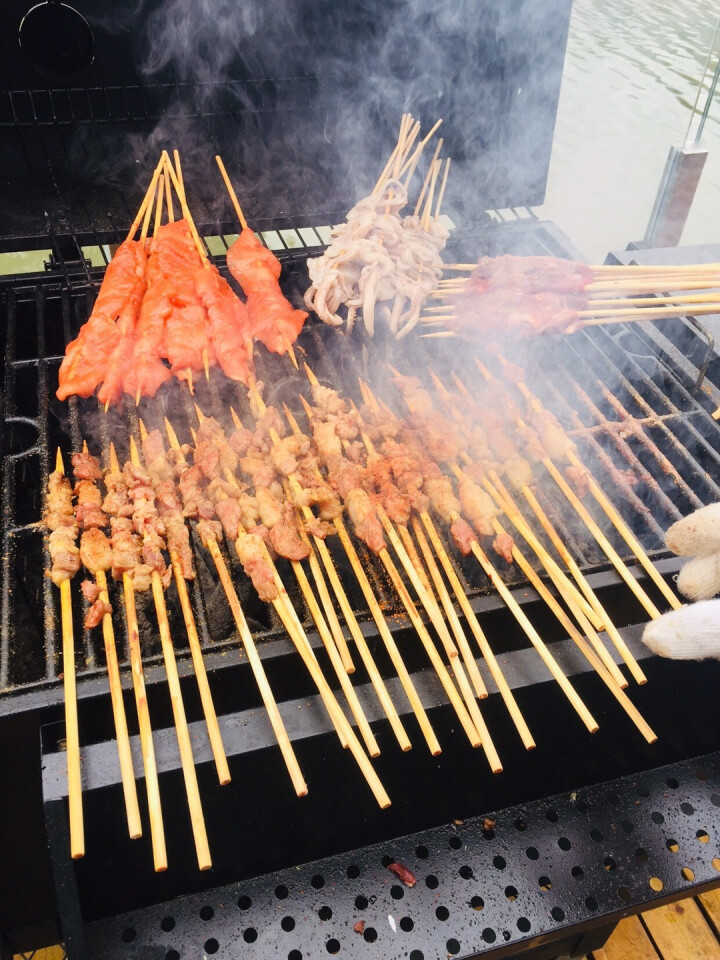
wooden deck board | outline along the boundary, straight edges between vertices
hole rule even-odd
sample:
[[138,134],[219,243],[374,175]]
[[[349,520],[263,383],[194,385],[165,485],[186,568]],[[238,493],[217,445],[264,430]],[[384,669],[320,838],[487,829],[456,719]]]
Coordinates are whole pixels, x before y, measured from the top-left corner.
[[646,911],[642,916],[642,920],[664,960],[689,960],[696,957],[705,960],[720,960],[720,946],[713,930],[706,920],[693,898]]
[[639,917],[633,916],[622,920],[618,925],[604,947],[591,955],[593,960],[659,960],[659,956]]

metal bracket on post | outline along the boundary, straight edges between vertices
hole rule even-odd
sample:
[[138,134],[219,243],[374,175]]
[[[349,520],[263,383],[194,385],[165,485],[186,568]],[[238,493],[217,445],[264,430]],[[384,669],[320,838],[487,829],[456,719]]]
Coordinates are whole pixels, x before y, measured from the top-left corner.
[[707,156],[707,151],[694,144],[689,144],[682,147],[671,147],[644,239],[651,246],[658,247],[677,246],[681,238]]

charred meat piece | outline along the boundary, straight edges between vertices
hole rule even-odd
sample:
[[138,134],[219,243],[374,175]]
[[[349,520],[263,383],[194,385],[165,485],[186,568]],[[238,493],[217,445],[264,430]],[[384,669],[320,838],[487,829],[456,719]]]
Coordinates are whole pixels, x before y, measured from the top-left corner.
[[267,548],[263,539],[259,535],[252,533],[239,537],[236,543],[236,549],[241,563],[245,572],[250,578],[261,600],[269,602],[275,599],[278,595],[274,580],[274,574],[267,555]]
[[366,491],[359,489],[349,490],[346,500],[346,505],[355,533],[375,554],[386,548],[382,527],[378,519],[376,511]]
[[450,533],[454,543],[463,556],[468,556],[472,551],[472,543],[477,541],[477,536],[466,520],[461,517],[457,517],[452,522],[450,526]]
[[94,481],[102,479],[102,473],[97,458],[86,452],[81,452],[72,454],[71,459],[73,471],[76,480]]
[[109,570],[112,565],[112,550],[111,543],[103,531],[96,528],[91,528],[82,533],[80,544],[80,558],[84,566],[92,573]]
[[513,563],[513,558],[512,553],[514,545],[514,539],[508,534],[503,532],[498,534],[493,540],[492,545],[494,551],[508,563]]

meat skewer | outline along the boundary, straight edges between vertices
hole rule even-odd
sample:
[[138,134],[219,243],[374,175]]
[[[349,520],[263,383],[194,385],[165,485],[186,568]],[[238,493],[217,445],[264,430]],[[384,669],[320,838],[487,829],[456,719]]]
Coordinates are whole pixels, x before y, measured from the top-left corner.
[[307,312],[294,309],[281,292],[278,282],[281,270],[280,263],[270,250],[264,247],[249,228],[221,157],[217,154],[216,161],[242,229],[241,235],[227,252],[228,267],[240,284],[247,298],[247,304],[253,327],[253,335],[273,352],[287,352],[294,366],[298,370],[298,364],[292,344],[299,334],[307,317]]
[[[224,785],[230,782],[231,777],[203,659],[197,628],[185,581],[194,579],[195,575],[188,533],[174,481],[168,474],[161,437],[156,430],[151,438],[141,418],[139,426],[145,461],[155,487],[161,514],[166,530],[171,565],[186,628],[190,650],[211,746],[220,784]],[[157,460],[162,460],[163,467],[158,471]]]
[[[382,507],[378,506],[378,514],[395,550],[423,605],[438,633],[442,637],[441,625],[447,635],[447,630],[440,610],[418,557],[411,558],[398,538],[393,526]],[[481,738],[481,744],[493,772],[498,773],[502,771],[502,765],[484,720],[477,704],[474,693],[463,668],[463,664],[456,651],[456,659],[452,661],[454,673],[473,722]],[[361,432],[362,440],[369,454],[374,454],[374,447],[364,428]]]
[[[418,635],[466,734],[474,747],[481,746],[481,739],[453,682],[434,644],[396,567],[389,554],[383,538],[381,528],[379,540],[370,537],[368,546],[377,554],[386,570],[415,630]],[[362,494],[365,499],[359,498],[357,502],[372,507],[365,491],[352,486],[344,497],[357,535],[364,539],[368,534],[363,532],[363,525],[370,515],[365,510],[353,512],[353,503],[352,494],[356,491]],[[312,421],[314,410],[305,404],[308,415]],[[336,468],[340,465],[331,459],[326,465]],[[322,448],[318,447],[320,458],[325,459]],[[342,461],[342,446],[340,457]]]
[[122,580],[131,667],[147,793],[154,866],[156,872],[167,870],[167,857],[157,770],[143,669],[134,592],[136,587],[145,591],[150,587],[146,569],[137,571],[142,557],[137,535],[133,535],[128,515],[132,512],[114,446],[110,443],[109,456],[109,469],[104,478],[107,494],[103,503],[103,510],[111,516],[112,574],[115,580]]
[[[605,625],[602,619],[597,617],[595,611],[575,589],[555,561],[545,549],[526,523],[516,504],[495,470],[488,464],[482,467],[482,484],[493,500],[497,502],[521,535],[525,538],[553,581],[560,594],[568,605],[607,669],[619,685],[625,687],[627,683],[596,633],[596,628],[600,629]],[[509,480],[526,495],[531,493],[527,481],[530,477],[530,468],[526,461],[517,458],[505,462]],[[614,643],[619,641],[618,648],[628,657],[627,661],[638,682],[644,682],[644,675],[617,632],[611,634]],[[449,463],[461,485],[472,483],[453,462]],[[479,466],[466,451],[462,451],[461,457],[476,475]],[[438,379],[433,375],[435,386],[443,399],[448,403],[449,395]],[[461,413],[450,405],[456,421],[463,422]],[[472,404],[474,400],[463,386],[463,393],[467,401]],[[510,447],[510,452],[517,456],[517,451]],[[539,438],[534,438],[534,443],[539,444]],[[456,383],[462,383],[456,378]]]
[[[101,621],[106,657],[106,661],[126,813],[130,838],[135,839],[142,835],[142,830],[131,750],[122,690],[106,575],[112,564],[111,544],[98,525],[107,526],[107,515],[97,509],[84,511],[85,527],[81,537],[80,558],[85,567],[95,578],[93,598],[88,598],[93,604],[89,609],[85,624],[89,629]],[[83,444],[83,452],[72,456],[73,471],[77,480],[92,483],[102,476],[97,460],[88,453],[87,444]],[[81,585],[85,593],[85,584]]]
[[[453,633],[462,654],[464,662],[473,686],[478,697],[483,698],[487,697],[487,691],[463,630],[460,624],[451,599],[441,575],[428,548],[426,555],[426,562],[447,617],[453,629]],[[417,555],[413,541],[405,525],[399,523],[398,528],[404,544],[413,563],[422,577],[423,568]],[[414,469],[420,477],[422,466],[419,462],[407,458],[409,453],[401,446],[395,447],[395,453],[404,470],[411,474]],[[360,381],[361,392],[367,405],[376,412],[380,411],[378,402],[365,383]],[[426,583],[427,593],[434,598],[430,584]],[[392,471],[397,460],[391,459],[390,466]],[[422,550],[424,544],[419,540]],[[425,538],[421,530],[421,538]]]
[[134,477],[127,489],[134,502],[133,524],[138,532],[142,531],[143,545],[143,557],[147,563],[151,558],[151,586],[158,623],[186,791],[199,869],[208,871],[212,864],[189,735],[165,601],[164,588],[169,580],[169,573],[159,552],[160,544],[157,539],[157,513],[154,502],[154,493],[149,485],[149,475],[142,469],[139,453],[132,435],[130,441],[131,464],[135,469],[128,472],[126,464],[125,475]]
[[[594,479],[590,473],[588,480],[590,491],[643,567],[673,609],[678,609],[682,604],[658,572],[637,539]],[[517,387],[533,410],[540,414],[545,412],[540,402],[531,392],[524,381],[518,381]],[[565,451],[565,456],[574,467],[586,470],[573,446],[568,444]],[[501,354],[499,358],[503,366],[508,363]]]
[[[312,572],[335,644],[346,672],[351,674],[355,669],[341,626],[329,595],[326,583],[307,539],[303,538],[306,546],[302,553],[309,558]],[[274,483],[277,472],[284,477],[292,477],[293,473],[289,468],[298,463],[291,448],[283,452],[289,441],[282,442],[275,426],[269,425],[266,435],[272,444],[277,457],[270,450],[268,480]],[[326,562],[323,552],[326,548],[322,538],[316,538],[327,571],[333,584],[341,609],[349,608],[346,599],[343,606],[344,593],[331,563]],[[296,476],[293,485],[294,495],[286,496],[285,512],[289,512],[289,521],[285,519],[285,525],[291,526],[294,534],[297,526],[294,510],[286,505],[300,503],[304,495]],[[251,383],[250,394],[251,404],[260,420],[264,420],[267,412],[265,405],[255,384]],[[278,554],[294,559],[302,559],[298,555],[292,556],[275,542],[274,535],[280,528],[274,525],[270,531],[270,539]],[[236,429],[243,430],[242,424],[235,411],[231,407],[231,413]],[[342,508],[337,500],[330,513],[337,512]],[[256,445],[255,441],[248,451],[251,455]],[[306,514],[306,519],[314,519],[311,512]],[[326,522],[330,514],[320,521]],[[258,496],[256,479],[256,496]],[[262,486],[266,486],[264,479]]]
[[[237,524],[238,530],[236,550],[247,573],[249,562],[259,563],[271,573],[272,581],[268,586],[273,587],[261,598],[271,600],[288,633],[318,689],[320,695],[343,746],[348,746],[379,805],[384,809],[390,805],[390,799],[327,683],[297,615],[270,557],[262,537],[248,533],[240,519]],[[223,570],[229,582],[229,576],[217,544],[218,532],[207,532],[209,524],[204,527],[202,534],[198,524],[198,531],[204,543],[221,562],[218,566],[219,573]],[[178,439],[168,431],[173,447]]]
[[[403,751],[410,750],[411,744],[399,717],[357,622],[326,545],[322,537],[314,536],[315,546],[333,586],[334,591],[361,658],[393,730]],[[297,498],[303,493],[296,471],[288,474],[288,482]],[[265,406],[259,392],[254,390],[255,403],[261,413],[265,413]],[[280,438],[275,428],[271,427],[268,434],[276,448],[280,443]],[[309,506],[303,506],[301,510],[306,521],[311,521],[315,518]]]
[[[522,484],[521,491],[531,506],[537,505],[536,514],[581,588],[597,617],[590,628],[588,611],[577,602],[578,598],[567,590],[567,581],[559,575],[558,567],[541,546],[523,518],[521,513],[494,471],[490,470],[488,476],[500,492],[507,515],[533,548],[568,604],[608,670],[622,687],[627,685],[614,662],[609,657],[594,629],[606,629],[610,638],[638,683],[646,683],[646,677],[606,612],[582,575],[539,505],[532,491],[527,484]],[[544,459],[545,449],[542,445],[542,438],[535,435],[534,441],[539,445],[534,457]],[[455,381],[467,399],[472,400],[469,391],[456,376]],[[472,464],[472,460],[464,453],[465,461]],[[520,428],[525,429],[523,422],[518,420]],[[488,484],[488,477],[483,481]]]
[[[594,732],[599,728],[597,723],[571,683],[562,671],[556,661],[514,597],[481,547],[476,537],[469,538],[469,548],[479,562],[489,580],[499,593],[530,641],[590,732]],[[454,497],[451,487],[440,496],[431,497],[433,507],[447,523],[454,524],[463,520],[458,508],[459,504]]]
[[[513,557],[519,564],[533,585],[585,656],[648,742],[653,742],[657,737],[621,688],[624,683],[621,676],[619,683],[616,675],[617,671],[613,672],[607,666],[607,653],[600,643],[599,638],[595,638],[600,649],[593,643],[595,650],[591,649],[584,637],[580,634],[521,553],[513,543],[512,549]],[[531,545],[537,549],[539,545],[514,505],[506,489],[497,476],[491,470],[490,475],[499,488],[499,494],[485,478],[485,484],[499,505],[508,515]],[[570,598],[566,596],[566,601],[592,641],[593,633],[592,628],[579,609],[573,606]],[[495,530],[500,536],[505,532],[495,516],[492,521]],[[453,462],[448,460],[456,476],[462,480],[463,474]],[[412,400],[406,397],[406,402],[412,411]],[[440,383],[441,392],[446,396],[446,392]],[[553,576],[553,567],[548,566],[549,571]],[[605,657],[599,655],[601,651],[605,652]],[[644,679],[641,670],[639,675]]]
[[[441,749],[412,681],[378,603],[341,516],[337,516],[332,521],[360,586],[371,613],[374,619],[410,704],[415,714],[432,755],[439,755]],[[298,423],[288,408],[284,406],[284,412],[294,436],[303,436]],[[318,480],[323,479],[317,466],[314,472]]]
[[[208,526],[200,531],[203,544],[212,556],[232,613],[238,631],[277,741],[297,796],[301,797],[307,795],[307,787],[262,664],[242,609],[223,556],[218,547],[215,528]],[[177,465],[180,470],[188,468],[179,442],[169,421],[165,418],[165,427],[171,447],[177,458]],[[183,494],[182,475],[181,476],[180,489]],[[187,509],[188,501],[183,497]]]
[[[318,605],[300,560],[292,558],[300,556],[290,550],[290,561],[297,580],[332,664],[369,753],[373,757],[379,755],[380,749],[355,691],[351,684],[326,621]],[[315,559],[316,582],[320,590],[324,588],[326,606],[332,606],[320,569]],[[202,429],[204,424],[215,424],[210,419],[205,417],[201,410],[196,406],[196,410]],[[265,499],[267,506],[271,500],[271,493],[269,488],[255,488],[258,500],[262,491],[268,495]],[[233,473],[227,470],[227,480],[237,488],[237,494],[241,493]],[[308,543],[302,552],[304,556],[312,556]],[[270,531],[270,537],[276,528],[287,520],[280,520]],[[291,523],[294,529],[294,508],[291,508]],[[277,539],[271,543],[277,543],[276,549],[282,548]],[[196,453],[199,444],[196,440]]]
[[78,530],[73,513],[71,488],[66,476],[61,452],[58,447],[55,469],[48,477],[46,523],[51,531],[48,544],[52,563],[51,577],[60,591],[66,738],[70,840],[70,851],[73,859],[82,858],[85,852],[81,770],[75,672],[75,656],[70,579],[79,568],[79,550],[75,544]]

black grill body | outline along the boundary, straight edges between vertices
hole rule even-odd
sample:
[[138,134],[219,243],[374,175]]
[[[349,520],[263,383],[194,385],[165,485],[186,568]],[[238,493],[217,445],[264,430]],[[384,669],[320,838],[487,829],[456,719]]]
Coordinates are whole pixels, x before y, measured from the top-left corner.
[[[87,856],[74,864],[68,856],[58,600],[42,570],[46,560],[40,526],[44,481],[58,445],[67,458],[87,438],[94,453],[138,430],[138,412],[150,428],[168,411],[184,440],[193,418],[187,395],[169,390],[158,402],[101,416],[93,401],[60,404],[53,398],[63,349],[87,317],[103,273],[89,262],[86,249],[123,240],[159,148],[182,146],[191,207],[203,235],[218,238],[238,229],[207,172],[214,152],[225,156],[253,227],[276,232],[286,294],[297,304],[307,284],[306,260],[320,251],[322,227],[339,220],[369,185],[397,119],[386,103],[409,82],[402,59],[393,65],[390,87],[364,99],[357,94],[405,6],[398,1],[364,13],[344,4],[272,4],[263,24],[267,37],[294,35],[278,62],[270,42],[227,62],[227,76],[204,84],[167,63],[151,76],[138,69],[144,27],[111,33],[104,4],[81,10],[95,32],[95,61],[79,81],[50,89],[21,58],[12,29],[3,31],[0,244],[3,250],[49,249],[45,273],[2,281],[2,632],[0,639],[0,757],[13,789],[0,791],[1,926],[9,953],[64,938],[71,955],[183,956],[187,953],[308,956],[327,953],[424,957],[531,952],[538,959],[597,947],[619,915],[714,883],[718,832],[717,725],[712,724],[718,665],[670,664],[647,657],[639,641],[644,612],[550,490],[545,506],[561,520],[566,541],[650,678],[630,694],[660,737],[648,748],[517,570],[502,570],[518,599],[601,724],[597,735],[589,736],[474,563],[456,561],[457,571],[538,743],[532,754],[523,750],[495,688],[481,706],[506,769],[497,777],[466,743],[389,586],[367,554],[363,560],[444,750],[430,758],[412,717],[403,713],[414,749],[401,757],[358,669],[354,679],[383,751],[376,766],[394,804],[381,814],[334,737],[274,613],[253,600],[237,566],[233,570],[272,685],[312,791],[301,801],[293,796],[222,597],[198,551],[200,575],[192,597],[234,781],[218,788],[177,604],[169,593],[170,616],[214,861],[209,875],[196,870],[159,644],[150,611],[140,610],[149,702],[156,738],[171,869],[154,875],[147,840],[127,840],[102,649],[96,636],[76,631]],[[459,223],[447,256],[460,261],[504,253],[580,256],[565,236],[526,209],[543,199],[570,4],[519,0],[510,4],[460,5],[455,19],[413,4],[441,56],[416,60],[411,108],[427,124],[442,114],[456,171],[445,206]],[[720,403],[717,358],[692,322],[680,320],[554,340],[527,361],[532,388],[558,416],[668,581],[679,565],[662,550],[662,532],[674,519],[719,496],[720,433],[710,414]],[[357,375],[383,392],[385,360],[408,372],[434,369],[472,379],[473,367],[449,344],[367,342],[359,327],[348,341],[318,323],[308,323],[297,346],[320,378],[358,400]],[[287,402],[298,413],[299,377],[283,359],[260,353],[257,366],[269,403]],[[393,672],[346,564],[332,551],[379,666],[394,695]],[[200,407],[225,419],[230,401],[247,417],[245,392],[215,381],[197,386]],[[123,618],[115,623],[128,716],[138,761]],[[405,890],[385,867],[390,856],[410,866],[418,886]],[[323,668],[328,666],[299,595],[292,595]],[[347,42],[344,60],[317,57],[340,37]],[[625,545],[599,513],[602,528],[624,555]],[[2,14],[19,23],[22,4],[10,3]],[[522,169],[507,160],[519,154],[533,157]],[[456,135],[464,122],[473,128],[469,142]],[[222,239],[211,250],[224,270]],[[305,131],[325,130],[321,147]],[[74,593],[75,622],[83,607]]]

